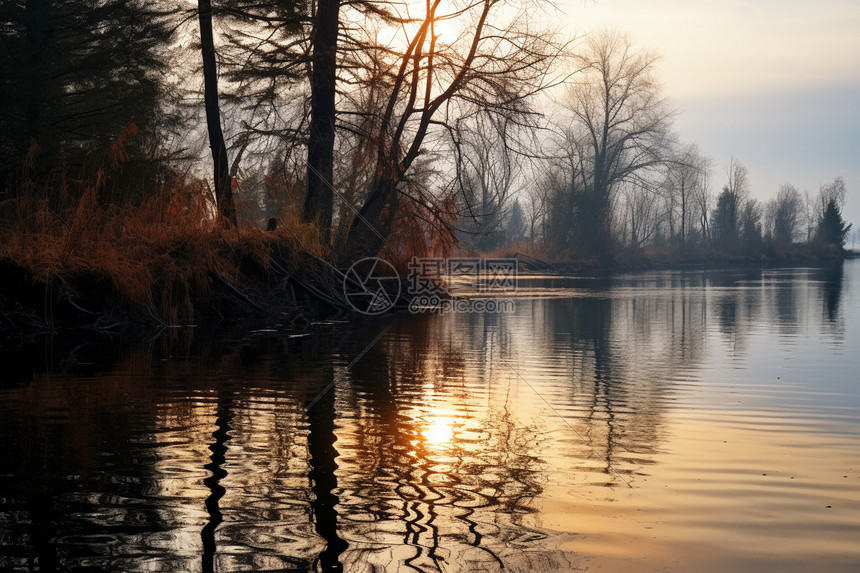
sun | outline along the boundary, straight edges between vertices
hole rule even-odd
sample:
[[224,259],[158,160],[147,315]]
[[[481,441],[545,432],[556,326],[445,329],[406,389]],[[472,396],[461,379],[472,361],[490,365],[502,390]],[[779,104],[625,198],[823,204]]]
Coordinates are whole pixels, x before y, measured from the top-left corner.
[[[458,42],[464,32],[464,21],[468,21],[468,13],[458,9],[449,2],[442,1],[436,8],[425,46],[425,51],[429,46],[431,37],[436,37],[437,48],[444,45],[451,46]],[[406,46],[412,41],[419,28],[426,20],[428,13],[428,3],[424,0],[414,0],[404,4],[401,8],[399,15],[410,22],[399,26],[396,32],[396,43]]]

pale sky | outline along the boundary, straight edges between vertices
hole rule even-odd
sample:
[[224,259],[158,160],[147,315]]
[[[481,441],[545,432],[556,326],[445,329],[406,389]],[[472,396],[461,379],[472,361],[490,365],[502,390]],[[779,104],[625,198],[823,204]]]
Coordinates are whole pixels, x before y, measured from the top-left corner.
[[761,199],[774,196],[780,184],[789,181],[802,190],[817,192],[820,185],[842,175],[849,191],[844,216],[860,226],[860,0],[754,0],[561,0],[570,31],[580,33],[609,26],[629,34],[637,46],[652,49],[661,54],[660,73],[665,93],[681,111],[675,125],[683,140],[697,142],[703,152],[715,160],[713,189],[717,192],[724,182],[726,168],[732,155],[749,167],[752,194]]

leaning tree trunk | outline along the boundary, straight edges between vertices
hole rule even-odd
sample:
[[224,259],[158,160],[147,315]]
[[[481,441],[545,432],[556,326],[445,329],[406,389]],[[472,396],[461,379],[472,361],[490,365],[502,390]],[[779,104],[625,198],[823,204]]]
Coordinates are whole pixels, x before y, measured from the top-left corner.
[[340,0],[319,0],[312,42],[311,116],[308,150],[307,190],[303,210],[303,221],[317,223],[320,227],[323,242],[328,243],[332,224],[333,204],[333,155],[335,139],[335,99],[337,42]]
[[353,220],[348,233],[346,243],[346,255],[342,258],[342,263],[352,263],[363,257],[376,255],[383,246],[391,230],[398,205],[397,177],[387,176],[378,176],[374,184],[370,195],[360,211]]
[[226,146],[221,125],[220,112],[218,97],[217,74],[212,24],[212,9],[210,0],[198,0],[200,32],[204,77],[204,96],[207,125],[211,151],[214,165],[214,177],[216,200],[219,213],[226,219],[235,225],[237,221],[232,192],[232,180],[230,173]]

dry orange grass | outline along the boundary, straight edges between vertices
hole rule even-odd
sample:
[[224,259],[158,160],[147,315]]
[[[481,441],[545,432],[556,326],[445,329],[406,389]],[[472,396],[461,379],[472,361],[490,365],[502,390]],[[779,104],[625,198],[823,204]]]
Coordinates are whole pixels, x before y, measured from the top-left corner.
[[[98,197],[113,169],[119,168],[125,155],[121,147],[112,149],[101,166],[86,180],[73,180],[63,177],[49,189],[24,189],[19,197],[5,202],[0,209],[0,259],[6,258],[30,272],[36,282],[73,286],[82,279],[111,284],[117,303],[132,311],[144,313],[166,324],[182,324],[194,321],[194,301],[210,292],[210,271],[215,271],[231,282],[242,286],[241,264],[251,261],[265,270],[268,263],[270,243],[275,240],[294,248],[296,240],[283,230],[269,234],[257,228],[239,228],[225,225],[215,216],[210,194],[202,182],[179,182],[137,205],[100,204]],[[308,241],[312,241],[312,231],[298,227]],[[281,252],[293,252],[291,247]]]
[[65,198],[66,205],[56,206],[57,199],[26,197],[15,201],[13,218],[4,220],[0,234],[0,258],[8,258],[31,273],[38,282],[68,284],[81,277],[110,281],[119,302],[133,310],[143,311],[168,324],[189,322],[194,318],[194,299],[207,295],[210,287],[209,270],[216,271],[229,280],[241,283],[240,264],[248,258],[265,268],[268,258],[268,238],[261,230],[230,228],[214,223],[209,202],[184,190],[175,192],[169,202],[154,199],[135,206],[99,205],[96,201],[96,187],[89,187],[78,199]]

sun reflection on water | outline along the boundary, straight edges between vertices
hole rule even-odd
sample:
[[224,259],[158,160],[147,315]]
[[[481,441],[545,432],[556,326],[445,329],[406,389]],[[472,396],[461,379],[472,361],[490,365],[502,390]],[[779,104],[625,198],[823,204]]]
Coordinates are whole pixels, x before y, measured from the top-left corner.
[[427,444],[438,447],[446,447],[450,446],[454,436],[454,429],[455,419],[447,416],[432,417],[429,423],[421,432]]

